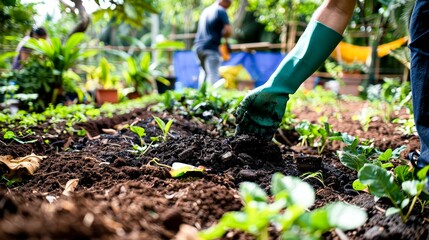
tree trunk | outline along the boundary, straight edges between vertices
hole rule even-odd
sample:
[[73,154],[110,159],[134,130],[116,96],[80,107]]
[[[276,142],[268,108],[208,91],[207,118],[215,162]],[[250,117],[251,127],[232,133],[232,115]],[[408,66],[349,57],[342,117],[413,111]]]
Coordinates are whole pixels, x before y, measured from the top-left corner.
[[239,8],[236,14],[236,19],[233,24],[233,29],[241,29],[241,28],[243,24],[244,19],[246,15],[246,9],[248,5],[248,0],[240,0]]
[[[69,34],[69,36],[73,35],[74,33],[81,32],[85,32],[89,25],[91,21],[90,17],[82,3],[82,0],[72,0],[72,1],[75,5],[74,9],[71,10],[77,9],[79,13],[80,19],[80,20],[78,23],[72,30]],[[61,2],[64,4],[62,0]]]

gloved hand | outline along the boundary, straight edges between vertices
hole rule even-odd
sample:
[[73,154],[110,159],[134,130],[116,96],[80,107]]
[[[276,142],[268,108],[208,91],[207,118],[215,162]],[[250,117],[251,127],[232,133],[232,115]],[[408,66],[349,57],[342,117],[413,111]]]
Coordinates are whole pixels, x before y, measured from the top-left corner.
[[311,20],[305,31],[293,49],[282,61],[279,66],[266,83],[248,93],[239,106],[236,113],[236,134],[248,134],[263,138],[268,141],[271,140],[281,121],[285,112],[286,104],[289,98],[289,94],[293,94],[308,77],[318,69],[318,68],[332,52],[341,40],[343,35],[317,21]]

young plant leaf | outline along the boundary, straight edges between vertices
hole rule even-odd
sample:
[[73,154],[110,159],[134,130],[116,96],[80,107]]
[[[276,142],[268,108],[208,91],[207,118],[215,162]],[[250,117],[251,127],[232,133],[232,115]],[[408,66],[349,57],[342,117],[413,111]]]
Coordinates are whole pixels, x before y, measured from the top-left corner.
[[277,201],[282,198],[287,201],[287,205],[298,205],[304,207],[302,208],[307,208],[311,207],[314,203],[315,199],[315,194],[313,188],[307,183],[296,177],[289,176],[285,176],[280,173],[275,173],[272,178],[272,185],[271,189],[273,196],[274,194]]
[[353,170],[359,171],[365,164],[370,163],[365,156],[366,155],[361,154],[357,154],[357,155],[347,151],[341,151],[339,155],[339,159],[342,164],[349,168]]
[[379,160],[383,162],[389,161],[392,156],[392,149],[388,148],[390,149],[388,149],[384,152],[379,155],[378,160]]
[[190,172],[202,172],[206,171],[206,168],[203,166],[199,166],[197,167],[190,165],[178,162],[174,162],[169,172],[172,177],[179,177],[184,175],[185,173]]
[[413,179],[413,175],[411,171],[410,173],[410,167],[407,165],[400,165],[396,167],[395,166],[394,173],[396,178],[400,183]]
[[427,174],[429,170],[429,165],[426,166],[420,170],[418,171],[417,175],[418,179],[423,180],[426,178],[427,178]]
[[368,185],[371,194],[380,197],[388,197],[392,202],[396,204],[400,204],[404,198],[404,197],[398,184],[394,180],[394,176],[390,174],[387,170],[373,164],[366,164],[358,171],[358,177],[361,182]]
[[395,207],[391,207],[387,209],[385,215],[388,216],[393,215],[399,213],[400,213],[401,209]]
[[11,139],[15,138],[15,135],[13,131],[6,131],[3,137],[5,139]]
[[264,190],[260,188],[260,186],[255,183],[251,182],[244,182],[240,184],[239,189],[240,195],[242,199],[243,199],[245,203],[249,203],[251,201],[267,202],[267,195]]
[[328,212],[329,220],[329,225],[332,227],[338,228],[345,231],[349,230],[354,229],[364,224],[367,219],[367,213],[362,209],[356,206],[346,204],[342,202],[334,202],[336,203],[329,204],[326,208]]
[[423,188],[423,184],[420,181],[416,180],[409,180],[411,181],[406,181],[402,183],[402,189],[411,196],[414,196],[420,193]]
[[405,145],[403,145],[393,150],[391,158],[392,158],[396,159],[400,157],[400,153],[406,149],[408,147]]
[[137,126],[130,126],[130,130],[138,135],[140,138],[146,136],[145,129],[143,127]]
[[362,191],[368,188],[368,186],[364,184],[361,183],[359,179],[355,179],[357,180],[353,181],[352,186],[354,190],[358,191]]

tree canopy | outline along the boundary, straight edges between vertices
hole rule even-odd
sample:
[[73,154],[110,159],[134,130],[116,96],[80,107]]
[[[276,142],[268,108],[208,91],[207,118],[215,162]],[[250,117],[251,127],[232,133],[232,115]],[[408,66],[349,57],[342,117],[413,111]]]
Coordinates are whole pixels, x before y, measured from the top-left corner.
[[25,33],[29,31],[34,24],[33,16],[36,15],[35,4],[24,4],[19,0],[2,0],[0,3],[0,43],[5,44],[5,36],[21,36]]

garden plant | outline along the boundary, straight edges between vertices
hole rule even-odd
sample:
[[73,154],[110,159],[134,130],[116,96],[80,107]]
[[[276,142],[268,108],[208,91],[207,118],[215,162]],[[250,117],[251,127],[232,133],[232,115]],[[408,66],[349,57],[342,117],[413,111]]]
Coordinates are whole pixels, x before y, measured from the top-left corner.
[[[236,111],[247,92],[208,86],[203,89],[181,87],[161,94],[156,91],[156,81],[169,85],[168,78],[173,72],[172,57],[178,49],[190,51],[192,31],[201,10],[213,2],[164,0],[148,1],[127,0],[121,1],[61,1],[61,20],[56,22],[53,15],[44,19],[43,25],[48,28],[50,40],[29,39],[26,46],[32,49],[32,55],[20,70],[9,70],[10,58],[16,55],[7,44],[18,43],[25,29],[35,24],[26,14],[36,14],[35,5],[18,0],[0,2],[0,61],[0,239],[193,239],[363,239],[429,239],[429,195],[424,191],[429,167],[416,170],[408,159],[408,154],[420,149],[420,144],[414,123],[410,84],[407,77],[409,61],[406,48],[391,53],[393,57],[367,66],[363,63],[356,64],[373,74],[378,63],[400,71],[401,79],[390,75],[373,83],[362,83],[359,96],[352,96],[319,86],[306,87],[304,83],[289,99],[281,122],[272,139],[265,140],[244,134],[236,134]],[[269,49],[265,53],[278,50],[281,54],[293,45],[319,1],[234,1],[230,9],[236,37],[232,41],[275,38],[281,49]],[[404,32],[398,14],[403,18],[409,16],[410,3],[406,1],[359,1],[359,5],[343,40],[369,46],[391,41]],[[94,96],[96,88],[104,86],[118,91],[117,102],[96,103]],[[344,64],[328,59],[325,65],[334,82],[341,78],[340,69]],[[91,2],[99,9],[90,13],[85,6]],[[235,45],[234,52],[244,50],[243,45]],[[131,99],[130,92],[139,92],[139,97]],[[271,62],[254,62],[265,66]],[[189,81],[198,81],[189,75]]]

